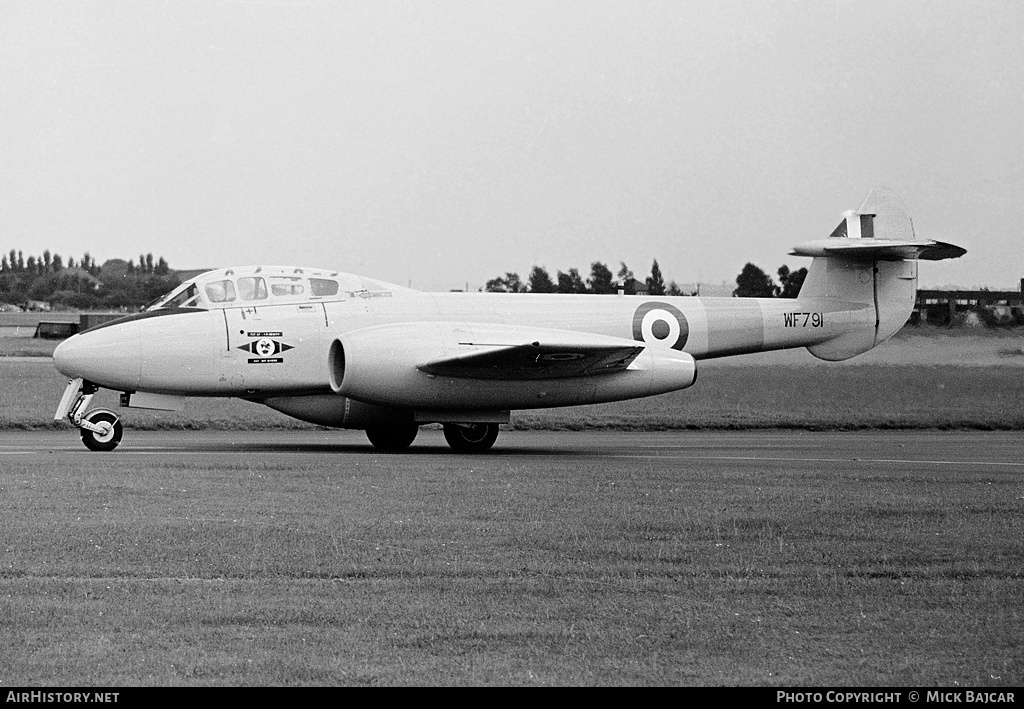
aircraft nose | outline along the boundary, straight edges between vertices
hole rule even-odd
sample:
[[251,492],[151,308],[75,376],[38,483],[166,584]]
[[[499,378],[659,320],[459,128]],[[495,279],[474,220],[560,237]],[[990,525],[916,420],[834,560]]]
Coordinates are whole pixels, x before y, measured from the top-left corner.
[[54,363],[58,371],[71,378],[79,377],[107,388],[132,391],[138,386],[140,372],[139,339],[132,327],[114,326],[77,334],[58,345],[53,354]]

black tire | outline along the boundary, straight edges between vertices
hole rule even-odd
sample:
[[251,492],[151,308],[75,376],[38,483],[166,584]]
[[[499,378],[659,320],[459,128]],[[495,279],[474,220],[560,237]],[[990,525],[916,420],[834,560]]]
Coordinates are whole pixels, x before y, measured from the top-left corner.
[[495,423],[477,423],[473,424],[443,424],[444,437],[452,449],[459,452],[481,453],[490,449],[497,439],[499,432],[499,425]]
[[366,435],[375,449],[388,452],[398,452],[406,450],[417,436],[419,428],[415,423],[398,426],[371,428],[366,430]]
[[85,420],[93,424],[110,424],[110,430],[105,434],[100,434],[84,429],[80,429],[81,436],[85,446],[92,451],[103,452],[113,451],[119,444],[123,435],[123,427],[117,416],[109,412],[101,411],[85,415]]

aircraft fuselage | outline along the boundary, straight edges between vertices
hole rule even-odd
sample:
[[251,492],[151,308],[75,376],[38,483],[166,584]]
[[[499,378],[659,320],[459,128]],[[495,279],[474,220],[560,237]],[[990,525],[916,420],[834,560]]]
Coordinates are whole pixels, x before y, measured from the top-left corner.
[[[533,328],[607,336],[685,352],[696,360],[768,350],[813,345],[855,327],[874,328],[875,313],[871,304],[771,299],[470,293],[431,294],[404,290],[382,290],[327,300],[241,304],[235,307],[156,310],[99,327],[63,343],[55,356],[58,369],[108,388],[176,395],[246,397],[331,393],[329,350],[333,341],[344,334],[377,326],[416,323],[406,334],[397,335],[393,344],[397,348],[413,337],[422,348],[422,359],[438,357],[465,347],[519,343],[515,332],[499,343],[477,342],[474,332],[488,325],[504,328]],[[422,328],[429,327],[434,346],[426,342]]]

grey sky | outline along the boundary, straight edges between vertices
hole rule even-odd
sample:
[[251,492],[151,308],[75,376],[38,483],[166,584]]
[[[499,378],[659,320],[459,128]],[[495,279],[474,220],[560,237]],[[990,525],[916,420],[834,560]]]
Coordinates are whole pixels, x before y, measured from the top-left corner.
[[921,237],[952,241],[969,250],[961,260],[922,266],[922,285],[1016,287],[1024,268],[1018,227],[1024,194],[1024,5],[1018,1],[784,2],[428,2],[245,2],[56,2],[0,0],[0,251],[125,258],[152,251],[178,268],[257,263],[325,266],[428,289],[475,288],[506,271],[579,269],[585,276],[596,259],[617,271],[621,260],[643,277],[656,257],[666,277],[680,282],[732,280],[748,260],[773,273],[781,264],[806,265],[786,252],[796,242],[824,237],[873,185],[886,185],[904,197]]

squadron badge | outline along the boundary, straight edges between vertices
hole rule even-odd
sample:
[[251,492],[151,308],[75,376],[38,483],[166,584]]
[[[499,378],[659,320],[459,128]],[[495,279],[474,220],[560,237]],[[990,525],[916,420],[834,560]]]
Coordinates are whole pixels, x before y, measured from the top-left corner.
[[288,350],[293,349],[293,346],[268,337],[261,337],[237,348],[237,349],[248,352],[256,356],[248,359],[248,364],[266,364],[283,363],[283,358],[277,356]]

